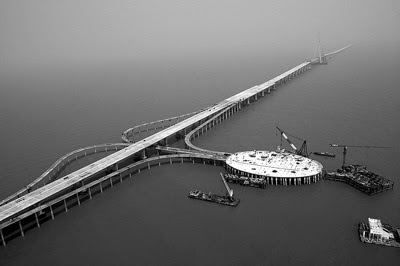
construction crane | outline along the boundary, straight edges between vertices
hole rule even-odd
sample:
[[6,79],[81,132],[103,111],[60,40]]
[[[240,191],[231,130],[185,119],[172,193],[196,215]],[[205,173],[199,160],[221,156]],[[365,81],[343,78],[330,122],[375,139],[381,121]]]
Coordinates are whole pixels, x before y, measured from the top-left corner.
[[343,160],[342,169],[344,169],[345,165],[346,156],[347,152],[347,148],[349,147],[360,148],[394,148],[396,147],[380,146],[375,146],[357,145],[353,145],[335,144],[329,144],[331,148],[332,147],[343,147]]
[[309,155],[307,150],[307,146],[306,141],[292,135],[289,135],[295,138],[303,141],[303,143],[299,150],[288,137],[289,134],[285,132],[278,127],[277,126],[275,127],[279,130],[281,137],[281,147],[282,145],[282,136],[284,137],[297,155],[302,155],[300,156],[308,157]]

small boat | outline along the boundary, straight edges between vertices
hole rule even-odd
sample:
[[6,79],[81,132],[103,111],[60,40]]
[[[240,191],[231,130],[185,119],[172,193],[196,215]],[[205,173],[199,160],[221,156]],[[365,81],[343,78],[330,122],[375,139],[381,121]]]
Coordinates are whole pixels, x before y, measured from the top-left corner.
[[335,154],[334,153],[326,152],[312,152],[317,155],[331,157],[335,157]]

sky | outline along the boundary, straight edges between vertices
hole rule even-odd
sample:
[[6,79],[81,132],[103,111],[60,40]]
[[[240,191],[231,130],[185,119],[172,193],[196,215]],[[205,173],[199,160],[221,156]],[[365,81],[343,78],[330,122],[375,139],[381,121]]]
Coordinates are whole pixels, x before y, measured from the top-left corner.
[[141,0],[134,1],[124,0],[0,0],[0,71],[6,72],[28,67],[39,68],[86,63],[102,63],[122,60],[126,61],[133,60],[140,61],[153,60],[159,57],[212,57],[261,52],[266,49],[287,50],[314,46],[318,31],[325,49],[334,49],[352,43],[377,41],[384,42],[400,42],[400,0],[299,0],[244,1],[230,0],[208,1],[173,0],[163,1]]

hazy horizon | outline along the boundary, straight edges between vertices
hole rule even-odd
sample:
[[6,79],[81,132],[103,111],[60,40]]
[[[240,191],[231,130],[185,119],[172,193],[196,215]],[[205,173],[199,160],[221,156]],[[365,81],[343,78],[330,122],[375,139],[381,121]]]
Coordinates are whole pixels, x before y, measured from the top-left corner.
[[175,1],[50,1],[46,0],[30,1],[6,1],[0,2],[0,30],[1,34],[0,55],[0,73],[10,73],[26,68],[39,68],[50,69],[54,67],[83,64],[99,64],[116,61],[141,62],[187,58],[220,58],[268,51],[272,54],[294,50],[304,52],[306,57],[312,55],[317,33],[321,34],[322,47],[327,51],[338,48],[349,43],[379,42],[383,44],[397,43],[400,39],[397,32],[400,21],[400,4],[395,0],[379,1],[293,1]]

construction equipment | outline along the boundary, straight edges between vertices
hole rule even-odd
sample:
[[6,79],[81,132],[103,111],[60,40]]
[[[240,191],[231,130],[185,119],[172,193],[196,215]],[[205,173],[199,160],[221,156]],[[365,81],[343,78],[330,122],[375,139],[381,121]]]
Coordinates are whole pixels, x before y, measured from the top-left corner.
[[347,152],[347,148],[349,147],[362,148],[394,148],[396,147],[381,146],[377,146],[359,145],[352,145],[334,144],[329,144],[331,148],[332,147],[343,147],[343,160],[342,169],[344,169],[345,165],[346,156]]
[[[303,157],[308,157],[309,155],[308,151],[307,150],[307,145],[306,140],[301,139],[292,135],[290,135],[282,130],[278,127],[277,126],[275,127],[279,130],[281,137],[281,147],[282,145],[282,136],[285,138],[294,151],[293,152],[298,155],[305,156]],[[298,148],[297,148],[288,137],[288,135],[295,138],[300,140],[304,142],[303,143],[299,150]]]

